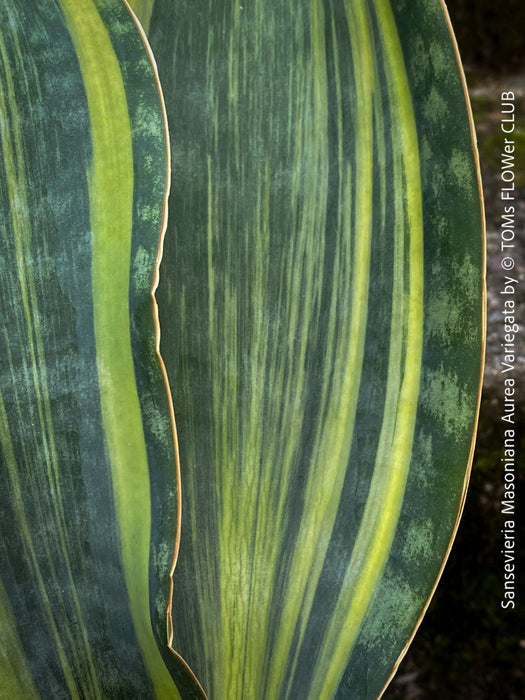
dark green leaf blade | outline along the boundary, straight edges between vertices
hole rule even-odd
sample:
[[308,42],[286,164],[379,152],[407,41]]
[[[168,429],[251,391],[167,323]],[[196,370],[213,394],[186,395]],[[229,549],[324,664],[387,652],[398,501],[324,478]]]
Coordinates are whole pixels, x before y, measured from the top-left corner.
[[481,207],[471,132],[455,51],[440,2],[429,0],[417,8],[385,0],[218,3],[155,0],[148,29],[166,95],[173,159],[169,225],[159,293],[163,352],[170,377],[181,445],[183,512],[180,555],[174,578],[174,647],[187,660],[212,698],[377,697],[411,636],[438,578],[462,506],[478,405],[483,343],[483,251]]
[[0,575],[0,646],[0,693],[3,697],[30,698],[180,697],[167,666],[166,612],[169,595],[169,572],[177,535],[176,514],[177,484],[170,410],[163,374],[157,357],[152,290],[165,207],[167,164],[166,130],[157,81],[145,44],[126,6],[121,1],[62,0],[58,3],[10,2],[1,6],[0,71],[2,294],[0,346]]

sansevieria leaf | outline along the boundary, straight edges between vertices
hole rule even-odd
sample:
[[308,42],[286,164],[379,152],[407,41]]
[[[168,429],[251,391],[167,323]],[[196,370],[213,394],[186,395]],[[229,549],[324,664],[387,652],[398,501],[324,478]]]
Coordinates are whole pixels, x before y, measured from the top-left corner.
[[375,698],[381,693],[424,612],[450,547],[465,495],[479,395],[483,340],[483,242],[479,186],[468,111],[454,44],[439,0],[266,0],[136,0],[133,4],[153,45],[167,102],[173,160],[168,228],[158,293],[164,354],[171,386],[181,450],[180,470],[153,299],[166,214],[168,144],[159,83],[144,38],[122,0],[7,0],[0,8],[0,226],[1,244],[0,415],[0,697],[13,698],[271,698]]
[[170,406],[156,346],[152,290],[164,216],[168,174],[166,127],[157,80],[145,43],[127,7],[119,0],[67,0],[52,1],[10,0],[0,5],[0,234],[1,238],[0,365],[0,698],[68,698],[179,697],[169,664],[183,692],[186,686],[165,640],[171,568],[177,539],[177,476]]
[[171,383],[180,444],[182,496],[181,549],[174,575],[172,646],[187,661],[210,698],[221,700],[268,698],[375,698],[380,694],[414,632],[442,570],[464,501],[478,403],[483,341],[483,238],[478,176],[464,87],[446,14],[439,0],[245,0],[157,0],[135,4],[144,16],[166,98],[173,161],[168,231],[158,293],[162,334],[161,348]]

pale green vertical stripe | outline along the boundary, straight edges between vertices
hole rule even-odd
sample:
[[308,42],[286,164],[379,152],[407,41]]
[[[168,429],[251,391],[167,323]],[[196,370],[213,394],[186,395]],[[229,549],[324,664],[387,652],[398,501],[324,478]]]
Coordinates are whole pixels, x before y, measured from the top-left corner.
[[[312,458],[312,468],[308,477],[302,518],[292,560],[275,644],[273,648],[268,684],[268,697],[276,697],[282,692],[286,676],[292,677],[297,669],[298,652],[304,637],[316,590],[336,516],[351,449],[353,430],[362,368],[368,309],[368,295],[372,226],[372,191],[373,137],[372,98],[376,78],[368,13],[362,4],[346,3],[346,12],[350,39],[353,49],[354,74],[357,104],[355,131],[356,159],[359,169],[358,175],[352,183],[351,167],[340,158],[338,165],[340,173],[343,211],[338,232],[337,286],[339,293],[349,300],[348,324],[339,328],[339,336],[332,364],[327,362],[325,382],[331,384],[329,374],[333,369],[337,378],[330,394],[323,395],[324,414],[316,432]],[[312,31],[324,32],[324,18],[321,7],[311,13]],[[357,232],[352,252],[349,240],[352,229]],[[324,43],[317,54],[324,61]],[[327,121],[315,127],[327,129]],[[298,639],[294,647],[293,638],[298,631]],[[337,302],[334,296],[332,306]]]
[[[0,698],[37,698],[38,694],[33,682],[30,669],[23,651],[16,629],[16,624],[3,583],[0,578]],[[15,511],[21,511],[21,516],[18,523],[22,530],[22,541],[31,548],[31,538],[24,513],[20,486],[17,477],[16,462],[12,445],[3,397],[0,392],[0,445],[4,458],[9,469],[10,483],[14,498]],[[75,687],[71,682],[70,689]],[[62,656],[60,661],[65,661]],[[65,673],[68,668],[66,663]]]
[[102,417],[111,469],[116,510],[119,526],[124,572],[132,618],[145,663],[158,698],[180,697],[155,643],[150,619],[148,574],[151,519],[150,486],[146,449],[132,358],[129,319],[129,286],[134,177],[131,129],[122,74],[106,28],[92,0],[61,0],[61,6],[77,52],[84,81],[91,123],[93,154],[89,177],[90,213],[93,241],[92,274],[95,334]]
[[3,584],[0,579],[0,697],[6,699],[35,700],[40,697],[36,688],[19,639],[16,627],[16,622]]
[[[17,524],[26,556],[36,581],[38,591],[42,599],[42,603],[56,648],[66,683],[71,696],[75,700],[80,696],[65,650],[63,646],[53,608],[50,603],[43,577],[40,570],[23,499],[23,493],[18,471],[18,466],[10,434],[7,414],[2,394],[0,392],[0,445],[8,470],[9,485],[11,490],[12,505],[17,517]],[[53,571],[53,562],[49,555],[50,564]]]
[[[91,692],[95,697],[100,694],[99,687],[69,558],[67,524],[61,495],[60,474],[48,386],[47,371],[35,285],[30,264],[32,235],[24,157],[25,144],[18,111],[17,100],[6,44],[0,32],[0,57],[5,68],[5,88],[0,83],[0,112],[4,117],[0,122],[2,154],[6,171],[16,268],[20,294],[13,302],[21,305],[27,336],[27,346],[23,348],[28,368],[27,378],[32,384],[38,421],[33,426],[32,440],[40,446],[42,463],[45,467],[51,495],[58,543],[68,577],[69,589],[77,617],[75,624],[67,622],[64,616],[59,622],[55,609],[51,605],[39,565],[22,495],[22,489],[18,472],[19,466],[12,444],[3,400],[0,395],[2,432],[0,438],[15,499],[14,504],[21,536],[44,607],[45,612],[67,685],[72,697],[78,697],[78,692]],[[79,672],[85,657],[89,672],[78,679],[78,689],[66,650],[62,642],[66,637],[73,667]],[[15,28],[10,36],[17,61],[22,61],[22,51]],[[56,586],[55,558],[47,544],[45,552]],[[23,420],[18,399],[17,378],[13,378],[19,420]],[[12,367],[10,343],[7,339],[8,364]],[[24,453],[21,462],[28,464],[29,460]],[[55,605],[64,605],[60,595]],[[21,318],[16,331],[22,332]],[[40,144],[44,136],[39,133]]]
[[[392,120],[395,158],[401,158],[395,165],[396,174],[405,182],[404,202],[396,191],[396,241],[394,255],[394,300],[385,410],[374,472],[364,513],[339,597],[323,640],[312,683],[312,696],[324,699],[332,698],[335,694],[375,589],[386,563],[400,514],[411,457],[419,392],[423,336],[423,220],[417,132],[404,60],[395,22],[388,0],[374,0],[381,42],[386,56],[385,69]],[[401,285],[404,274],[400,264],[403,247],[405,215],[410,238],[407,260],[409,285],[407,300],[403,299]],[[406,321],[406,338],[402,337]],[[399,316],[403,308],[403,319]]]

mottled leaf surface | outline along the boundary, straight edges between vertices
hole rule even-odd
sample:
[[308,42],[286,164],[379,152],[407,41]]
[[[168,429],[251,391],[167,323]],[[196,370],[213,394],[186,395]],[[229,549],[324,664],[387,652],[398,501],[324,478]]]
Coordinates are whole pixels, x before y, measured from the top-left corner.
[[174,576],[173,647],[187,660],[211,698],[377,698],[415,628],[440,573],[463,501],[479,394],[483,335],[482,219],[472,135],[454,44],[439,0],[410,3],[398,0],[203,1],[157,0],[146,9],[149,32],[167,102],[173,160],[169,223],[159,293],[163,353],[171,382],[180,443],[183,506],[180,555]]
[[0,696],[4,698],[67,698],[180,697],[162,655],[166,653],[165,615],[169,593],[169,575],[176,539],[176,468],[168,398],[155,347],[152,288],[162,226],[166,189],[167,155],[166,131],[158,86],[144,42],[126,6],[120,1],[65,0],[44,2],[9,0],[0,6],[0,267]]

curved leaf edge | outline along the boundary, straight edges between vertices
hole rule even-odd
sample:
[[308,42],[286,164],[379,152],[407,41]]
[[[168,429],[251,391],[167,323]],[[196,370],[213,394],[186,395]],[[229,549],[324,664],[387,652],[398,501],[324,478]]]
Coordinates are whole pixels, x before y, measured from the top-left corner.
[[[175,460],[175,477],[177,497],[176,530],[173,546],[173,558],[169,573],[169,582],[168,603],[166,611],[166,646],[169,651],[190,677],[197,687],[202,697],[206,699],[206,695],[198,679],[187,662],[173,647],[173,625],[172,614],[174,590],[173,576],[177,564],[181,538],[182,502],[181,478],[179,445],[174,406],[166,367],[160,350],[161,334],[158,305],[156,294],[160,278],[160,268],[164,251],[164,243],[167,230],[168,218],[168,206],[171,183],[171,159],[169,129],[167,111],[159,75],[157,63],[145,30],[130,4],[127,0],[122,0],[135,24],[152,67],[163,118],[166,149],[166,185],[163,202],[161,228],[159,234],[158,250],[153,273],[153,280],[150,293],[152,304],[152,312],[155,335],[155,352],[166,394],[169,410],[169,417],[172,431]],[[180,677],[175,680],[181,682]]]
[[[395,675],[415,636],[430,605],[439,584],[457,534],[464,508],[472,469],[480,407],[486,338],[486,227],[479,159],[474,123],[467,85],[458,47],[445,0],[440,0],[447,27],[450,33],[465,98],[469,121],[481,209],[482,235],[482,281],[481,285],[482,307],[481,327],[482,327],[480,376],[473,430],[470,449],[457,516],[443,560],[433,587],[411,634],[393,667],[391,673],[378,697],[381,698]],[[164,242],[167,226],[167,217],[171,170],[169,160],[169,138],[167,138],[168,161],[167,187],[165,196],[162,229],[160,233],[158,254],[156,262],[154,279],[151,292],[155,330],[155,347],[165,386],[170,408],[170,418],[173,430],[176,460],[176,473],[178,501],[177,529],[172,567],[169,574],[170,582],[169,601],[166,616],[168,647],[173,656],[183,665],[201,691],[202,697],[206,698],[205,692],[188,664],[172,646],[173,636],[172,610],[173,604],[173,575],[177,564],[181,535],[181,516],[182,508],[180,463],[175,413],[166,368],[160,350],[160,341],[161,331],[158,312],[158,306],[155,294],[159,281],[159,270],[162,259]],[[136,23],[153,66],[162,105],[165,122],[166,133],[168,137],[168,125],[165,105],[155,59],[145,32],[133,10],[127,0],[123,0]]]
[[443,560],[432,589],[412,632],[396,661],[388,678],[377,699],[382,697],[396,674],[418,631],[434,597],[450,555],[459,528],[465,505],[473,464],[480,410],[485,360],[487,324],[486,243],[486,221],[479,154],[473,113],[469,95],[467,82],[458,44],[445,0],[439,0],[450,36],[463,89],[470,127],[471,139],[477,178],[481,217],[482,255],[481,306],[482,311],[481,320],[481,353],[480,372],[476,408],[472,436],[469,454],[457,516]]

